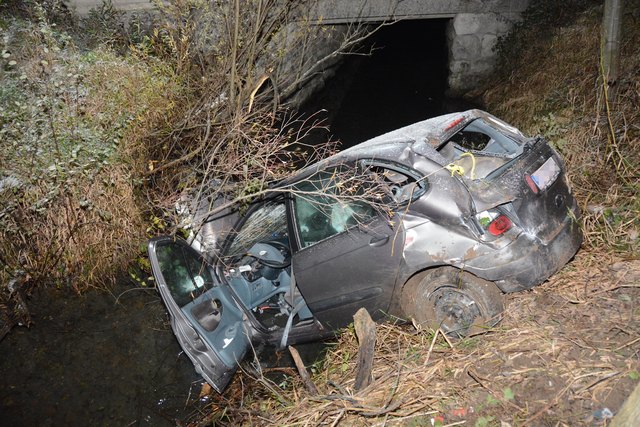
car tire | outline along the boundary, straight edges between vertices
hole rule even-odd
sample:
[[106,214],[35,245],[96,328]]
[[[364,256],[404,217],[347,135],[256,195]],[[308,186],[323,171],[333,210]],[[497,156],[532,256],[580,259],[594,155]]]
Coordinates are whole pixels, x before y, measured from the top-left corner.
[[415,276],[407,282],[403,289],[401,297],[401,308],[406,316],[413,319],[419,325],[431,327],[435,330],[439,328],[449,336],[459,338],[480,333],[495,325],[500,321],[504,306],[503,294],[495,284],[468,273],[452,267],[440,267]]

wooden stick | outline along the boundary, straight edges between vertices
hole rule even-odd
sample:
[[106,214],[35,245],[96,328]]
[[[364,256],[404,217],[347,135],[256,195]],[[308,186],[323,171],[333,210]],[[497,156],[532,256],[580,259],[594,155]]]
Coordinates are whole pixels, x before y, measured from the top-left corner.
[[639,383],[623,405],[622,407],[612,421],[610,425],[612,427],[620,427],[636,425],[640,420],[640,383]]
[[318,395],[318,391],[315,385],[311,379],[305,366],[300,356],[298,351],[292,346],[288,346],[289,351],[292,356],[294,361],[303,383],[308,392],[313,396]]
[[359,343],[357,369],[356,371],[355,390],[358,391],[366,387],[371,383],[372,377],[373,359],[375,350],[376,332],[376,326],[365,308],[361,308],[354,316],[354,322],[355,330]]

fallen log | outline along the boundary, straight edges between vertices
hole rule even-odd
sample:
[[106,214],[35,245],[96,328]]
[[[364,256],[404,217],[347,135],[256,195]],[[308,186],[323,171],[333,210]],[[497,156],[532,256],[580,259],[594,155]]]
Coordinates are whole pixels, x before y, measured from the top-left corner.
[[621,408],[611,422],[610,427],[628,427],[640,425],[640,382],[629,396]]

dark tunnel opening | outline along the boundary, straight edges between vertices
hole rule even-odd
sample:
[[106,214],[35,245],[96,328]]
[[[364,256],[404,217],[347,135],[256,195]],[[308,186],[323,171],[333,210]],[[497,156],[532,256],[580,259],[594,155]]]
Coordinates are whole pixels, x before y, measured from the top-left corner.
[[[391,130],[422,120],[449,112],[446,96],[448,72],[448,52],[446,34],[448,19],[402,21],[384,26],[368,38],[361,50],[369,55],[356,54],[346,55],[333,77],[326,82],[324,87],[302,106],[301,110],[308,115],[322,109],[328,110],[324,114],[334,140],[339,140],[343,149]],[[470,104],[458,103],[458,109],[472,108]]]

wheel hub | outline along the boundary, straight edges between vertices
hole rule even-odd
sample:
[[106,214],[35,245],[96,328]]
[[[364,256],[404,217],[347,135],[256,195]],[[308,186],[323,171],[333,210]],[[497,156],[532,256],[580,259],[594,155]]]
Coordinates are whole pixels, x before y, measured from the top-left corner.
[[451,333],[460,336],[466,335],[467,331],[473,324],[477,317],[481,315],[480,311],[474,300],[465,293],[455,288],[439,288],[432,296],[437,320],[440,324],[441,329],[446,333]]

